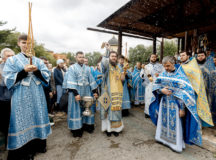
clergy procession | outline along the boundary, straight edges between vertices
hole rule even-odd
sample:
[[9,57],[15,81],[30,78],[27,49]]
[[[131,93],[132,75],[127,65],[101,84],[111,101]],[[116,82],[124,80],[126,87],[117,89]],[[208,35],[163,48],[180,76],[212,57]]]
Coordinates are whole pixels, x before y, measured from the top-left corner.
[[[5,154],[4,160],[22,160],[45,159],[65,159],[57,157],[49,157],[49,149],[55,156],[53,148],[59,146],[65,150],[75,147],[76,152],[74,156],[68,156],[66,159],[79,159],[77,154],[84,141],[89,141],[88,145],[92,145],[94,138],[97,143],[91,151],[105,156],[99,157],[87,153],[84,159],[156,159],[156,152],[168,148],[167,154],[157,158],[168,159],[173,159],[184,154],[189,155],[196,149],[202,151],[204,142],[203,134],[206,129],[212,129],[211,136],[215,138],[216,110],[216,49],[212,42],[208,42],[208,35],[204,35],[200,41],[196,39],[191,40],[192,48],[188,47],[187,37],[178,41],[178,50],[163,54],[163,37],[161,41],[161,54],[156,49],[156,39],[153,39],[153,47],[148,55],[146,50],[140,55],[147,55],[145,62],[142,58],[134,60],[130,57],[132,53],[128,56],[127,51],[123,55],[120,35],[116,41],[118,48],[112,48],[113,41],[103,42],[101,47],[102,53],[94,64],[86,51],[79,50],[74,53],[74,61],[67,62],[64,58],[56,58],[53,64],[48,57],[37,54],[36,44],[33,33],[32,20],[32,3],[29,3],[29,24],[28,32],[16,35],[18,52],[9,46],[1,49],[0,74],[0,138],[1,154]],[[146,158],[143,150],[144,157],[132,155],[130,151],[136,148],[125,150],[124,146],[119,147],[120,144],[135,139],[132,146],[139,147],[146,144],[150,154]],[[106,152],[104,145],[109,139],[112,145],[108,148],[114,152]],[[147,139],[142,141],[139,135],[145,135],[152,138],[151,145]],[[67,137],[69,145],[62,140],[57,139],[61,137]],[[150,149],[154,143],[159,146],[157,150]],[[65,132],[56,133],[58,125]],[[55,119],[62,118],[61,123]],[[131,0],[128,5],[134,6]],[[49,145],[57,140],[54,146]],[[128,133],[133,130],[133,135]],[[88,152],[89,146],[84,151]],[[113,151],[113,147],[119,151]],[[194,31],[192,36],[198,32]]]
[[[15,55],[14,51],[8,48],[4,48],[1,52],[2,61],[1,66],[1,104],[2,108],[1,113],[1,130],[5,134],[8,153],[8,160],[23,159],[33,159],[36,153],[46,153],[46,140],[51,133],[51,127],[52,123],[49,118],[48,113],[52,113],[50,107],[49,90],[47,95],[46,88],[52,89],[52,84],[51,80],[53,79],[57,94],[55,111],[61,111],[67,115],[68,128],[71,132],[73,137],[82,137],[84,131],[94,135],[95,123],[95,115],[97,111],[100,113],[101,121],[101,131],[105,133],[108,137],[113,136],[118,137],[120,133],[124,132],[124,123],[122,117],[129,117],[131,107],[141,107],[146,118],[150,118],[156,126],[155,136],[155,140],[169,147],[177,152],[182,152],[186,144],[202,146],[202,127],[213,127],[215,122],[215,86],[214,84],[215,76],[216,57],[213,52],[199,50],[194,56],[185,51],[181,52],[178,58],[179,62],[172,56],[167,56],[162,59],[162,64],[158,61],[157,54],[150,54],[148,65],[137,62],[134,69],[129,68],[128,60],[123,56],[118,56],[117,52],[110,50],[108,42],[106,45],[106,51],[97,66],[89,66],[82,51],[76,52],[76,63],[69,66],[65,69],[64,64],[64,60],[58,59],[56,68],[50,70],[46,58],[28,57],[27,52],[27,35],[19,35],[18,42],[21,52]],[[60,99],[66,95],[68,95],[66,100],[68,105],[62,104]]]

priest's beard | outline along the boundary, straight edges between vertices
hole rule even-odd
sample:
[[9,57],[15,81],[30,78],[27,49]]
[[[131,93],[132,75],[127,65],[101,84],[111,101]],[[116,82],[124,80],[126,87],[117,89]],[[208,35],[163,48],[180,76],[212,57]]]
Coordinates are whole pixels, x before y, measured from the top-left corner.
[[204,64],[206,61],[206,59],[204,59],[201,61],[200,61],[197,59],[198,64]]
[[117,64],[117,62],[110,61],[110,64],[115,67]]

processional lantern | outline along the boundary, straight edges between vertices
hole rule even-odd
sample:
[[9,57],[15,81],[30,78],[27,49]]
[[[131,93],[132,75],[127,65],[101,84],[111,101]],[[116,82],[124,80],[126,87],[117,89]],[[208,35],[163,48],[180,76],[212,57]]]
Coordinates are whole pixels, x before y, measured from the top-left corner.
[[32,10],[32,3],[29,2],[29,24],[28,29],[27,44],[27,49],[26,54],[30,59],[30,65],[32,65],[32,57],[35,56],[34,45],[33,29],[32,24],[31,12]]

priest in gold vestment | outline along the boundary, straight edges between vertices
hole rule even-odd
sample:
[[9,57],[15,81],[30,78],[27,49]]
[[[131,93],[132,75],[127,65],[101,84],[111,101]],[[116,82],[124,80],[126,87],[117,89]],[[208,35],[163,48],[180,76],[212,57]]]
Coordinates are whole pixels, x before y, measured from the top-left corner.
[[122,82],[125,78],[125,74],[121,71],[117,64],[117,53],[114,51],[110,51],[110,52],[107,50],[106,56],[102,58],[101,64],[101,68],[102,72],[104,75],[104,77],[102,85],[102,93],[100,98],[99,99],[100,105],[100,109],[102,124],[102,131],[106,133],[108,137],[112,135],[113,134],[114,136],[118,136],[120,131],[122,131],[124,127],[122,119],[122,112],[121,114],[122,106],[123,86]]

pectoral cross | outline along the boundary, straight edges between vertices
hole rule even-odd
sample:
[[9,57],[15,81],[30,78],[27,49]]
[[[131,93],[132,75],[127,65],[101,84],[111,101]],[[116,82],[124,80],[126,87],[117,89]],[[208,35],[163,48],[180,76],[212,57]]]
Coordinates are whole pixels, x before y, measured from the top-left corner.
[[107,104],[107,100],[108,102],[107,98],[104,98],[104,103]]

